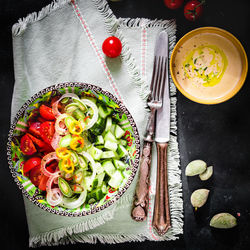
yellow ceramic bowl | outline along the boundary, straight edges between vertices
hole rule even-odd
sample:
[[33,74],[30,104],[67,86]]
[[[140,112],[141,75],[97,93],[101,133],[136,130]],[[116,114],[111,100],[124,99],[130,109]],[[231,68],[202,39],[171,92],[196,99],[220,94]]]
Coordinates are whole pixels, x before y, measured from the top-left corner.
[[[170,65],[170,70],[172,78],[176,86],[181,93],[192,101],[204,104],[217,104],[225,101],[231,98],[240,90],[243,85],[247,75],[248,67],[248,61],[246,53],[243,47],[238,39],[230,33],[222,29],[215,27],[203,27],[194,30],[188,33],[181,38],[176,45],[171,56]],[[181,64],[182,59],[184,62],[185,55],[184,51],[186,46],[186,54],[188,51],[189,46],[194,39],[199,39],[196,37],[202,37],[206,44],[206,38],[210,36],[208,44],[213,43],[213,36],[216,43],[217,39],[222,41],[220,50],[227,50],[228,56],[228,69],[223,76],[227,78],[226,84],[220,82],[214,86],[210,87],[206,87],[202,86],[202,92],[198,93],[195,89],[194,84],[190,83],[193,87],[187,86],[187,84],[183,82],[180,75],[176,75],[180,73],[177,70]],[[235,63],[237,63],[237,68],[241,67],[238,71],[238,77],[236,78],[231,76],[232,69],[234,69]],[[236,50],[237,56],[237,62],[235,61],[235,57],[230,58],[230,53]],[[181,56],[177,54],[182,50],[184,54]],[[223,43],[223,39],[225,43],[225,49]],[[226,86],[224,91],[223,84]],[[218,90],[219,92],[218,97],[217,94]],[[191,45],[195,47],[197,45]],[[208,94],[206,95],[206,90]]]

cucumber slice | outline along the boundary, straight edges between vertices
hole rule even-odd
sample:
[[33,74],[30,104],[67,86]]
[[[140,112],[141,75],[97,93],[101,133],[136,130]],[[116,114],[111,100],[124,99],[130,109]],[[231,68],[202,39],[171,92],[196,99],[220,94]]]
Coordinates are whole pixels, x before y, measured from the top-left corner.
[[102,152],[101,158],[104,159],[112,158],[116,157],[115,152],[111,151],[106,151]]
[[106,140],[104,144],[104,147],[107,149],[114,151],[116,151],[118,146],[116,145],[118,144],[109,140]]
[[100,145],[104,144],[104,139],[102,135],[98,135],[96,138],[95,146],[96,145]]
[[90,204],[97,201],[102,199],[104,197],[104,193],[103,193],[101,188],[96,188],[98,189],[93,190],[88,194],[87,199],[89,204]]
[[131,170],[127,171],[128,170],[124,170],[122,173],[125,178],[129,178],[131,175]]
[[60,177],[58,179],[58,185],[63,195],[67,197],[71,197],[73,194],[73,192],[70,186],[67,181]]
[[115,172],[116,170],[112,162],[113,161],[106,161],[102,163],[102,168],[103,166],[104,170],[107,174],[107,175],[111,177]]
[[99,105],[98,110],[99,115],[103,118],[105,119],[106,117],[110,115],[113,111],[114,110],[109,107],[101,105]]
[[102,150],[97,148],[93,146],[91,146],[88,150],[89,154],[93,157],[94,160],[100,160],[102,157],[103,152]]
[[78,157],[79,165],[81,169],[86,170],[88,169],[88,165],[86,161],[83,156],[79,154]]
[[96,162],[95,167],[96,165],[96,173],[99,174],[104,172],[104,168],[102,166],[100,162]]
[[115,136],[118,140],[119,139],[123,136],[124,136],[125,132],[120,126],[116,124],[115,127]]
[[93,181],[92,188],[92,190],[96,188],[98,184],[98,179],[96,177]]
[[86,186],[88,191],[92,191],[93,187],[93,181],[94,181],[92,177],[93,176],[85,176],[84,181],[85,179]]
[[118,142],[114,135],[109,131],[105,134],[104,139],[104,141],[108,141],[107,140],[117,143]]
[[69,146],[72,139],[72,138],[71,134],[69,134],[61,138],[60,143],[59,141],[59,146],[62,147],[68,147]]
[[78,108],[75,110],[74,111],[72,114],[77,120],[82,119],[86,118],[85,117],[84,112],[80,109]]
[[126,156],[127,154],[128,156],[128,152],[125,148],[125,147],[119,144],[117,150],[118,155],[121,157],[121,158]]
[[116,124],[113,123],[111,126],[110,131],[112,134],[115,134],[115,130]]
[[97,121],[96,122],[93,126],[94,127],[90,128],[90,131],[97,136],[98,135],[102,134],[105,129],[105,119],[104,119],[99,116]]
[[65,118],[64,121],[67,128],[69,128],[69,127],[71,123],[76,121],[76,119],[75,119],[71,116],[69,116]]
[[119,170],[123,170],[126,169],[127,166],[128,165],[123,162],[119,160],[115,159],[112,161],[114,162],[114,166]]
[[112,118],[111,117],[107,117],[106,122],[105,132],[106,131],[110,131],[112,124]]
[[105,175],[104,171],[103,173],[98,174],[97,176],[98,182],[97,187],[101,187],[103,183]]
[[116,188],[118,188],[122,182],[124,178],[121,172],[117,170],[112,176],[108,183],[111,187]]
[[103,193],[104,194],[105,194],[109,191],[108,190],[107,186],[104,182],[101,187],[101,189]]

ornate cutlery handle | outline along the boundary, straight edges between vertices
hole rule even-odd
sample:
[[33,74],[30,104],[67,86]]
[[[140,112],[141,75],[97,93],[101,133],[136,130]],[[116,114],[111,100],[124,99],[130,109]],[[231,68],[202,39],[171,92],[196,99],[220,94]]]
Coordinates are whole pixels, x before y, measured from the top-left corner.
[[171,226],[170,215],[169,201],[168,192],[168,184],[167,163],[167,152],[168,144],[166,143],[157,143],[157,156],[158,154],[157,160],[158,158],[157,167],[157,176],[156,193],[154,210],[153,221],[152,225],[159,235],[164,235],[168,230]]
[[151,164],[152,152],[152,146],[155,128],[155,118],[156,110],[155,108],[151,108],[151,112],[148,121],[146,131],[146,135],[144,139],[144,143],[143,146],[141,159],[140,164],[139,177],[136,189],[135,195],[134,206],[131,214],[132,218],[136,221],[143,221],[147,218],[148,203],[149,181],[150,168]]
[[149,181],[149,177],[151,162],[152,142],[144,141],[140,165],[139,179],[137,185],[135,194],[134,207],[132,211],[132,218],[137,221],[143,221],[145,220],[147,216],[148,204]]

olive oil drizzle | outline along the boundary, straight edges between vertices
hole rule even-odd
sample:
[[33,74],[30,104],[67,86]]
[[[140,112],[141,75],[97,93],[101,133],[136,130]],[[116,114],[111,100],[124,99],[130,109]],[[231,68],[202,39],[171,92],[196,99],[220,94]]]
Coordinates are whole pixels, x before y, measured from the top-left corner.
[[[223,76],[228,64],[227,57],[221,49],[214,45],[201,45],[190,52],[187,56],[183,63],[184,72],[184,76],[191,80],[195,83],[202,83],[202,85],[206,87],[210,87],[218,84]],[[208,62],[204,62],[204,55],[207,50],[212,59]]]

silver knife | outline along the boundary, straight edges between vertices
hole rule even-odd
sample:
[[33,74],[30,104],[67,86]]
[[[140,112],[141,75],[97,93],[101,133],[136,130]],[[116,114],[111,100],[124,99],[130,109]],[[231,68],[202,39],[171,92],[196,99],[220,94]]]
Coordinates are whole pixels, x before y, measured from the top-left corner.
[[[153,220],[152,225],[159,235],[164,235],[168,230],[171,226],[170,213],[168,193],[168,185],[167,162],[167,154],[168,144],[170,137],[170,102],[169,87],[169,83],[168,64],[167,67],[167,76],[165,82],[163,96],[163,104],[161,108],[157,110],[156,117],[156,124],[155,139],[157,150],[157,175],[156,192],[154,209]],[[166,49],[166,55],[168,58],[168,36],[167,32],[164,32],[164,36]]]

